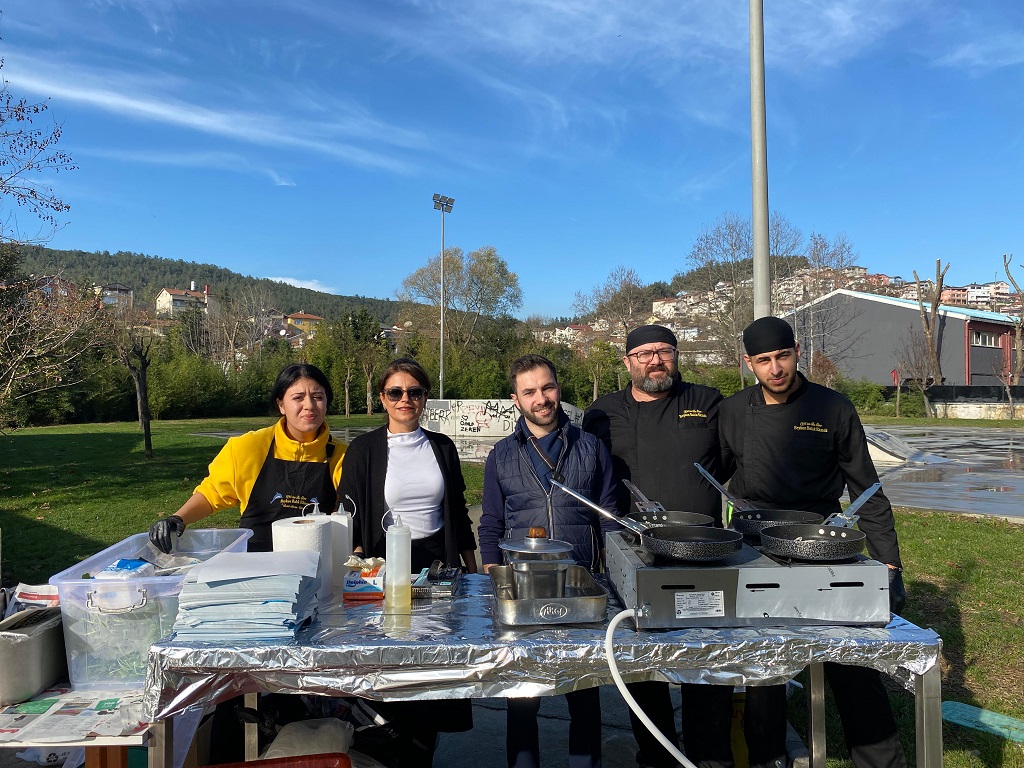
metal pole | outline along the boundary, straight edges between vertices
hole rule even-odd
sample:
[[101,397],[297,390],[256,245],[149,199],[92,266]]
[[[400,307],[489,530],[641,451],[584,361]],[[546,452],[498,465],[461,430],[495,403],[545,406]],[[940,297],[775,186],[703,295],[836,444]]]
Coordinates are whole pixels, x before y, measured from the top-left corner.
[[439,385],[439,399],[444,400],[444,343],[445,331],[444,327],[445,321],[445,290],[444,271],[445,249],[444,225],[445,215],[444,206],[441,209],[441,250],[440,273],[440,362]]
[[768,226],[769,222],[766,133],[763,11],[763,0],[749,0],[750,94],[751,124],[753,256],[754,306],[754,319],[770,315],[771,309]]

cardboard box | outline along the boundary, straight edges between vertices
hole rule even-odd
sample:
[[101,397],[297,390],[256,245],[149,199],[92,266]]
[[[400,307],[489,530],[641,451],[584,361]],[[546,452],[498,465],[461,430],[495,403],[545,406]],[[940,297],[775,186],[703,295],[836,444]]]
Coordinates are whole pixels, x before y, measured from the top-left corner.
[[343,597],[347,599],[374,600],[382,600],[384,596],[385,564],[365,573],[359,569],[349,569],[345,579]]

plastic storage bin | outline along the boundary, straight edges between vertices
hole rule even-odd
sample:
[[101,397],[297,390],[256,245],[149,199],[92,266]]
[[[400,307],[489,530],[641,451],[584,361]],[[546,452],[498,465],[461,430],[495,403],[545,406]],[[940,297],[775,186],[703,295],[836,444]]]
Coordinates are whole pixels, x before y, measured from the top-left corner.
[[[70,681],[76,687],[134,684],[144,683],[149,646],[169,634],[177,614],[178,598],[185,574],[134,578],[122,581],[88,578],[116,560],[133,557],[145,549],[149,533],[138,533],[51,577],[49,583],[58,588]],[[177,541],[175,554],[188,555],[204,561],[223,551],[244,552],[252,532],[245,529],[188,529]]]

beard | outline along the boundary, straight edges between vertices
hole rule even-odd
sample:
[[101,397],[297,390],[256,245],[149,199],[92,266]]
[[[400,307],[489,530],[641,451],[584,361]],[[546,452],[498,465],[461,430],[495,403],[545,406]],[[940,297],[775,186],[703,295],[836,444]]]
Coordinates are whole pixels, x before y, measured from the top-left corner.
[[523,410],[522,415],[528,421],[540,427],[547,427],[558,422],[559,410],[558,403],[550,402],[541,407],[551,407],[550,413],[545,416],[539,416],[532,411]]
[[[654,394],[668,391],[672,388],[675,378],[674,366],[659,365],[653,368],[647,368],[641,371],[631,372],[632,385],[637,389],[649,394]],[[651,378],[651,373],[664,372],[665,376],[657,378]]]
[[775,395],[786,395],[792,393],[800,381],[794,372],[780,384],[772,384],[769,380],[757,382],[766,390]]

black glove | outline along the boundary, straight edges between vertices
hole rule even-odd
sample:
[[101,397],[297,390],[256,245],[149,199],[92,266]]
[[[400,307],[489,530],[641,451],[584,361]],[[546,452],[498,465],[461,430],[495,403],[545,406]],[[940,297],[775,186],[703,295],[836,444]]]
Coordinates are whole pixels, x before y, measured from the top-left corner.
[[173,533],[179,538],[185,530],[186,526],[183,520],[176,515],[159,520],[152,525],[149,531],[149,536],[151,543],[166,555],[172,551],[174,544]]
[[907,600],[907,595],[902,577],[902,568],[893,569],[888,567],[889,599],[890,609],[892,613],[901,616]]

